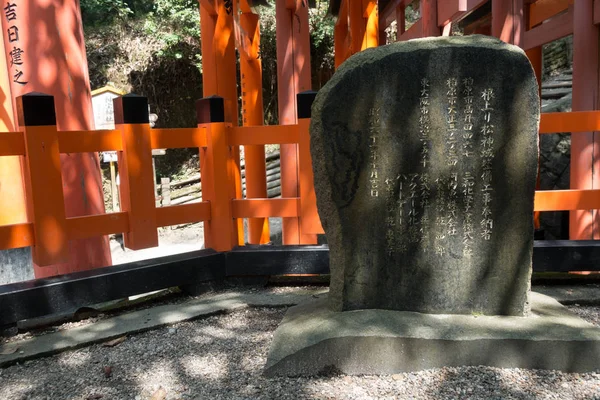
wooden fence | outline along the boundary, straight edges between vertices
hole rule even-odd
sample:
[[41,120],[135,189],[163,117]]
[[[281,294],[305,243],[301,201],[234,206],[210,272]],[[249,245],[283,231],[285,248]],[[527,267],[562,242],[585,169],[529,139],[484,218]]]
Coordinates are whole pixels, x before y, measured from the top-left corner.
[[[161,178],[161,184],[157,185],[157,190],[162,191],[157,200],[164,206],[182,204],[202,199],[201,175],[197,174],[189,178],[178,181],[172,181],[168,178]],[[266,168],[267,198],[273,198],[281,196],[281,173],[280,152],[265,156]],[[246,198],[246,172],[245,163],[241,162],[242,195]]]
[[[300,93],[302,110],[298,110],[299,121],[296,125],[249,127],[235,127],[224,121],[223,99],[217,96],[197,101],[199,127],[180,129],[151,129],[148,123],[147,98],[129,95],[114,100],[116,130],[57,132],[53,98],[47,95],[29,94],[18,98],[19,122],[23,132],[7,132],[0,134],[0,156],[24,156],[26,164],[29,223],[0,226],[0,249],[32,246],[34,261],[43,267],[68,260],[68,240],[118,233],[124,233],[124,246],[134,250],[158,246],[157,227],[205,221],[205,247],[220,251],[227,251],[243,243],[243,232],[238,231],[237,218],[299,218],[301,231],[308,236],[323,232],[318,218],[309,145],[310,106],[315,92]],[[60,164],[60,153],[119,151],[122,211],[100,215],[66,218]],[[235,187],[241,171],[232,156],[234,146],[271,144],[296,143],[299,147],[298,165],[299,197],[272,199],[236,198]],[[203,201],[197,203],[159,207],[155,206],[151,151],[157,148],[185,148],[196,147],[200,149]],[[560,191],[537,191],[535,198],[535,211],[600,209],[600,190],[564,190]],[[539,133],[600,131],[600,112],[543,113]]]
[[[53,98],[47,95],[29,94],[18,98],[19,122],[23,132],[8,132],[0,134],[0,156],[24,156],[26,161],[29,223],[0,226],[0,249],[32,246],[34,262],[41,266],[62,262],[68,259],[68,240],[118,233],[124,233],[124,246],[134,250],[158,246],[157,227],[205,221],[205,246],[222,252],[243,244],[243,232],[239,232],[236,219],[278,217],[299,219],[301,231],[306,234],[323,233],[317,214],[309,147],[309,113],[314,91],[297,95],[308,100],[299,100],[298,104],[306,106],[299,112],[299,123],[294,125],[255,127],[235,127],[224,121],[224,107],[222,97],[211,97],[197,101],[198,127],[181,129],[151,129],[148,123],[147,99],[139,96],[127,95],[114,100],[116,130],[57,132]],[[60,153],[95,152],[100,151],[119,151],[121,212],[69,218],[65,216],[60,160]],[[235,194],[236,178],[240,177],[239,165],[235,163],[231,149],[243,145],[281,144],[294,142],[299,148],[298,176],[300,197],[268,199],[243,199]],[[203,202],[156,208],[154,194],[154,178],[152,173],[151,150],[159,148],[184,148],[198,147],[200,152],[203,194]]]

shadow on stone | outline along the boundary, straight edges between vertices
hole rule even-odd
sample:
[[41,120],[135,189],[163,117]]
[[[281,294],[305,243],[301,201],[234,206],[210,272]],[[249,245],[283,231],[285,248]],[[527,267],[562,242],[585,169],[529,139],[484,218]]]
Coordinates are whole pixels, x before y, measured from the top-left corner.
[[550,297],[532,292],[532,314],[526,317],[427,314],[384,310],[363,310],[336,312],[329,310],[325,297],[291,308],[275,333],[265,370],[267,376],[285,376],[320,375],[327,373],[356,375],[363,374],[389,374],[448,366],[485,366],[507,368],[553,369],[569,372],[584,372],[597,370],[600,365],[600,329],[580,319]]
[[575,316],[550,297],[530,292],[534,233],[533,212],[538,163],[540,104],[537,82],[532,67],[523,50],[492,37],[475,36],[418,39],[365,50],[350,57],[314,98],[311,122],[311,150],[318,210],[330,249],[331,286],[329,296],[290,309],[275,334],[265,371],[268,376],[343,374],[387,374],[448,366],[479,366],[549,369],[577,372],[597,370],[600,365],[600,330]]

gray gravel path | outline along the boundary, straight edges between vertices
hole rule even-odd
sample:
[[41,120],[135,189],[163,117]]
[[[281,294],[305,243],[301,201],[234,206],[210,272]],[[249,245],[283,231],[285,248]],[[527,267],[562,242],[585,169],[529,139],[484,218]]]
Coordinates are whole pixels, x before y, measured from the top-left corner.
[[[261,376],[273,332],[285,314],[286,308],[241,309],[232,313],[179,324],[131,336],[121,343],[111,347],[96,345],[42,359],[32,361],[0,370],[0,399],[148,399],[159,400],[192,399],[460,399],[600,399],[600,373],[568,374],[558,372],[480,367],[446,368],[378,377],[372,376],[334,376],[296,379],[285,378],[267,379]],[[598,323],[598,309],[586,310],[582,317]]]
[[577,315],[581,318],[595,325],[600,327],[600,306],[580,306],[576,304],[571,306],[566,306],[569,310]]

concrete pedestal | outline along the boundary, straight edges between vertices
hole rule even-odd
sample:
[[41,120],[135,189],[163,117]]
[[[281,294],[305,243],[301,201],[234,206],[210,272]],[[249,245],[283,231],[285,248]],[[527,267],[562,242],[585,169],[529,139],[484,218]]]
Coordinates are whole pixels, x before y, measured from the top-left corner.
[[600,370],[600,329],[574,315],[554,299],[538,293],[531,293],[532,312],[526,317],[462,315],[440,315],[384,310],[365,310],[334,312],[329,309],[326,297],[317,299],[290,309],[276,331],[265,369],[266,376],[284,376],[315,375],[325,371],[337,370],[347,374],[389,374],[447,366],[481,365],[506,368],[554,369],[569,372],[582,372]]

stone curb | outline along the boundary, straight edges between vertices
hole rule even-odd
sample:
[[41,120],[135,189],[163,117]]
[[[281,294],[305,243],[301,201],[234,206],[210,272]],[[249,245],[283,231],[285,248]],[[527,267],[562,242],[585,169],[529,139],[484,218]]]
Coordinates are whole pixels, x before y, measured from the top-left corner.
[[149,308],[120,315],[90,324],[62,331],[55,332],[16,342],[0,345],[0,368],[36,358],[47,356],[97,343],[103,342],[126,335],[151,330],[163,326],[210,316],[216,314],[229,312],[248,307],[274,307],[293,306],[307,299],[328,292],[325,288],[317,290],[305,290],[299,289],[291,293],[282,294],[264,293],[251,293],[229,292],[212,296],[208,298],[197,299],[181,304],[171,304]]

